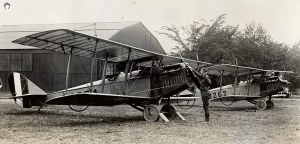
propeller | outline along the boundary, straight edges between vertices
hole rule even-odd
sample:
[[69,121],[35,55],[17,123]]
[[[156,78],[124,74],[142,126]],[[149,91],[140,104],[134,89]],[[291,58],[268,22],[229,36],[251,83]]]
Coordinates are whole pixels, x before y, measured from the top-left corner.
[[183,62],[186,66],[188,72],[188,76],[190,76],[190,77],[195,84],[200,91],[201,84],[199,80],[202,76],[201,75],[200,73],[199,73],[190,66],[189,65],[183,58],[180,52],[179,53],[179,54]]
[[201,84],[199,80],[201,76],[201,74],[200,74],[195,70],[191,67],[189,66],[187,66],[188,73],[188,77],[189,75],[190,77],[200,91]]

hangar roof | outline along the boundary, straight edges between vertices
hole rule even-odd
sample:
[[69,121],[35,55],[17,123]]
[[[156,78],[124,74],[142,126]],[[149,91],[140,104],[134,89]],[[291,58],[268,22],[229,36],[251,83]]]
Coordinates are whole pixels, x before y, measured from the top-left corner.
[[74,30],[80,33],[86,34],[88,35],[95,36],[95,28],[97,37],[114,41],[128,45],[155,52],[165,54],[165,52],[158,41],[153,35],[141,22],[133,21],[128,21],[126,22],[108,22],[86,23],[73,23],[51,24],[38,24],[16,25],[0,25],[0,49],[25,49],[23,48],[31,49],[36,47],[30,47],[12,43],[13,40],[32,34],[43,31],[57,29],[65,29]]

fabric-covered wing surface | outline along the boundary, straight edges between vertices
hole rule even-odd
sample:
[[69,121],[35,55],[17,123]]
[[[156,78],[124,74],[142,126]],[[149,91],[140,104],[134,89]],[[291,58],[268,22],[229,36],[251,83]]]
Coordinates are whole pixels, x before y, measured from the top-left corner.
[[[176,57],[168,56],[161,54],[149,51],[113,41],[95,37],[88,35],[65,29],[59,29],[53,30],[45,31],[26,36],[13,41],[13,43],[17,43],[23,45],[36,47],[66,54],[71,52],[75,55],[87,57],[94,57],[94,53],[96,48],[96,58],[104,60],[104,59],[108,58],[107,60],[110,62],[124,62],[128,60],[128,54],[130,54],[130,60],[141,61],[146,61],[151,60],[155,58],[164,62],[168,63],[181,62],[181,59]],[[196,65],[204,66],[202,65],[210,65],[210,63],[203,62],[199,61],[189,60],[185,60],[193,66]]]
[[[41,32],[35,34],[29,35],[19,39],[13,41],[13,43],[17,43],[23,45],[31,46],[58,52],[65,53],[70,53],[73,48],[73,54],[75,55],[87,57],[94,57],[94,51],[96,46],[97,58],[100,59],[105,59],[106,57],[110,58],[108,60],[112,62],[121,62],[127,60],[129,51],[130,51],[130,59],[133,60],[148,57],[152,57],[154,54],[141,49],[137,48],[133,49],[129,46],[108,40],[102,39],[65,29],[60,29],[56,30],[53,30]],[[146,52],[141,52],[141,51],[145,51]]]
[[217,100],[221,99],[223,101],[233,101],[248,100],[253,100],[257,99],[262,98],[261,96],[257,96],[243,95],[228,95],[228,96],[216,98],[210,99],[213,100]]
[[216,65],[209,67],[208,66],[209,72],[210,74],[214,74],[221,75],[222,72],[223,74],[224,75],[242,75],[253,74],[257,74],[261,73],[266,72],[266,70],[260,69],[249,67],[239,66],[227,64],[222,64],[220,65]]
[[155,99],[148,97],[133,96],[125,95],[120,95],[101,93],[79,93],[77,94],[73,94],[57,97],[49,99],[46,102],[46,104],[63,105],[80,105],[99,106],[110,106],[127,103],[127,104],[134,103],[145,103],[149,102]]
[[294,73],[291,71],[286,71],[268,70],[260,69],[251,67],[247,67],[234,65],[226,64],[222,64],[220,65],[216,65],[208,67],[209,71],[210,74],[214,74],[221,75],[221,72],[223,72],[223,75],[241,75],[258,74],[262,74],[269,75],[273,72],[278,74],[279,75],[287,73]]

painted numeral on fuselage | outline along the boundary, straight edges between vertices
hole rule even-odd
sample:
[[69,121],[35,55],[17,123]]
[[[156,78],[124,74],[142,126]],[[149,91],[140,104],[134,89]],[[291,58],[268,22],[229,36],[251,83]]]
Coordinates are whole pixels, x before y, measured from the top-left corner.
[[221,91],[223,92],[218,91],[217,93],[216,91],[211,93],[212,94],[212,98],[215,98],[213,99],[222,97],[226,96],[226,91]]
[[163,93],[165,93],[173,89],[171,88],[175,86],[176,85],[180,85],[178,84],[184,83],[185,79],[184,81],[184,76],[180,75],[176,75],[176,76],[167,77],[161,80],[161,84],[163,88]]
[[267,91],[274,90],[279,88],[279,84],[277,83],[269,83],[271,84],[267,84],[266,87]]

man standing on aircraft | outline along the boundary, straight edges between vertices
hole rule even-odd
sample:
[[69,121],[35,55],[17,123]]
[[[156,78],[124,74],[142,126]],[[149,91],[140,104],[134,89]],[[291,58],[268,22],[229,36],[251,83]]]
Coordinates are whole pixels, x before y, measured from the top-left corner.
[[200,76],[201,74],[200,81],[201,87],[200,85],[201,96],[203,103],[203,108],[205,112],[205,122],[208,123],[209,123],[209,115],[210,117],[209,110],[209,100],[211,96],[209,92],[208,91],[210,87],[211,83],[211,81],[208,75],[207,76],[208,69],[206,68],[202,68],[200,71]]

